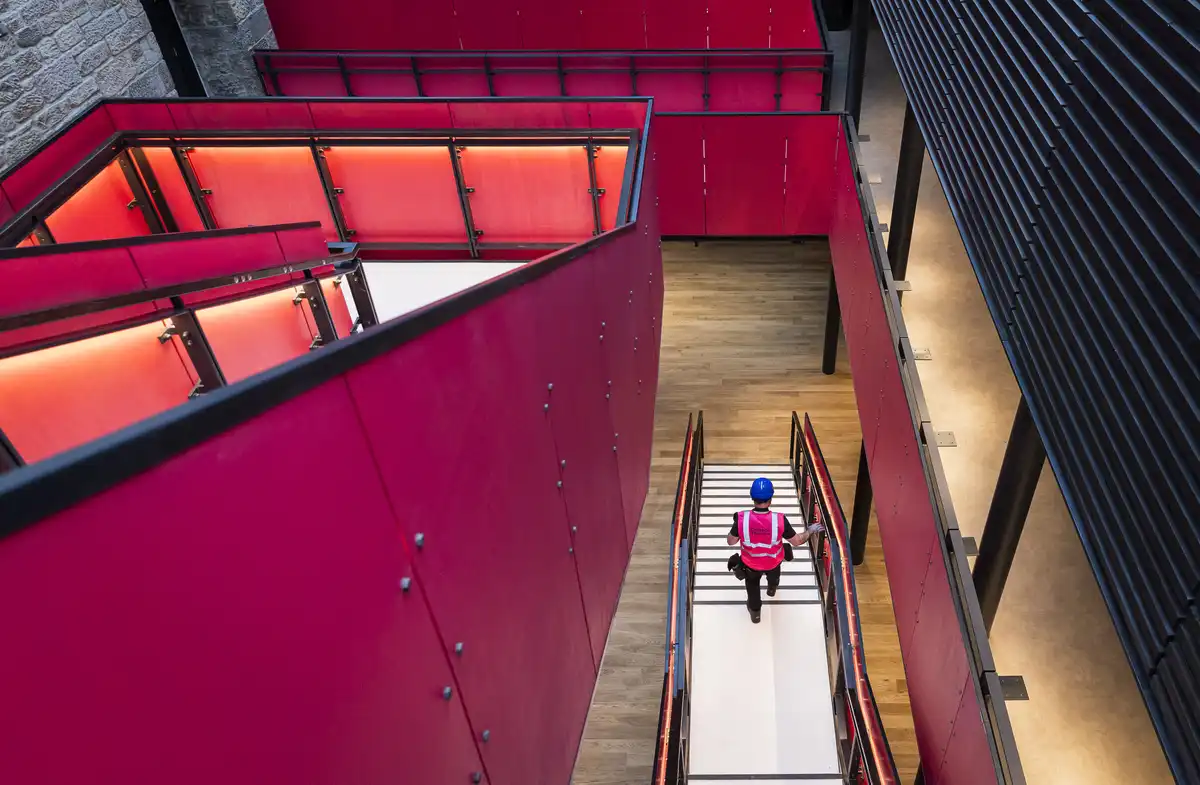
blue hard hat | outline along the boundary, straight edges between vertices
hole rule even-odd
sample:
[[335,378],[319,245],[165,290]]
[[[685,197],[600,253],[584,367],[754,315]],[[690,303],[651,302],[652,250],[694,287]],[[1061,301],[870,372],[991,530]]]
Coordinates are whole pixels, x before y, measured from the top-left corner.
[[752,500],[757,502],[764,501],[769,501],[773,496],[773,484],[769,479],[761,477],[753,482],[750,493]]

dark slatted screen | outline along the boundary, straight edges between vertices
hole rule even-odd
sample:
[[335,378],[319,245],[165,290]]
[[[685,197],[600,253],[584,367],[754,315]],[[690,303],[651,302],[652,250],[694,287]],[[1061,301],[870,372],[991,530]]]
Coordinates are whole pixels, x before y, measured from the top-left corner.
[[917,116],[998,329],[1038,423],[1054,468],[1177,776],[1181,781],[1200,782],[1200,616],[1195,605],[1200,579],[1200,5],[1194,0],[1096,0],[1050,3],[1034,0],[873,0],[877,16]]

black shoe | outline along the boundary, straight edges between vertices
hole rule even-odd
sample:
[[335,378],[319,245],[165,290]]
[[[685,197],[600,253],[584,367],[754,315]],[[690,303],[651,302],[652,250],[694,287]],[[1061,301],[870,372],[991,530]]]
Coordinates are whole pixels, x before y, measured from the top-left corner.
[[760,611],[754,610],[750,610],[750,615],[752,622],[756,624],[760,623],[761,618]]
[[776,594],[776,587],[767,587],[766,593],[768,597],[774,597]]

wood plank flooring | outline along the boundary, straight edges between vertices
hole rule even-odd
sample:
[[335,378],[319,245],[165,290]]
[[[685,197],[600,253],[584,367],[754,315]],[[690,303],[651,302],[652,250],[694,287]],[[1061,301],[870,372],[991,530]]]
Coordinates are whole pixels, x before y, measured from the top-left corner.
[[[650,781],[663,671],[668,535],[688,412],[705,410],[706,459],[710,462],[767,463],[787,461],[790,413],[810,412],[847,516],[853,499],[861,432],[843,343],[838,374],[825,377],[820,368],[829,268],[828,246],[817,240],[802,245],[789,243],[663,243],[666,297],[650,488],[626,579],[610,635],[573,778],[574,785],[647,785]],[[880,543],[873,519],[868,544],[868,560],[856,572],[870,678],[903,781],[911,781],[917,765],[917,751]]]

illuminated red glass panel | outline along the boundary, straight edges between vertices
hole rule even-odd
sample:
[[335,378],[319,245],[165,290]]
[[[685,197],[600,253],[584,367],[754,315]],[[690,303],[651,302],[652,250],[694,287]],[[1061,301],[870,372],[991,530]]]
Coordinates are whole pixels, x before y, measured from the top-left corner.
[[227,381],[233,383],[307,353],[315,335],[313,330],[306,300],[295,305],[296,290],[290,288],[248,299],[198,311],[198,319]]
[[136,206],[130,206],[134,199],[133,194],[118,163],[113,162],[83,186],[45,220],[54,240],[60,243],[98,240],[147,235],[151,233],[141,210]]
[[329,241],[339,240],[311,149],[307,147],[197,147],[188,155],[202,188],[213,191],[206,199],[219,229],[319,220]]
[[617,216],[622,195],[621,191],[626,167],[628,148],[620,145],[598,147],[595,156],[595,165],[598,188],[604,191],[599,198],[602,230],[615,228]]
[[147,147],[142,149],[157,182],[162,195],[180,232],[203,231],[204,227],[194,202],[185,182],[181,171],[172,151],[167,148]]
[[344,191],[339,198],[348,228],[355,230],[354,240],[361,242],[467,242],[466,230],[448,147],[333,147],[326,153],[334,185]]
[[161,321],[134,328],[0,360],[0,425],[26,461],[37,461],[112,432],[186,401],[194,385],[194,373],[177,337],[161,344],[158,338],[165,328]]
[[475,228],[483,232],[480,241],[484,243],[547,242],[575,242],[591,236],[594,232],[587,153],[583,144],[548,147],[471,147],[461,154],[465,185],[476,190],[469,196]]

